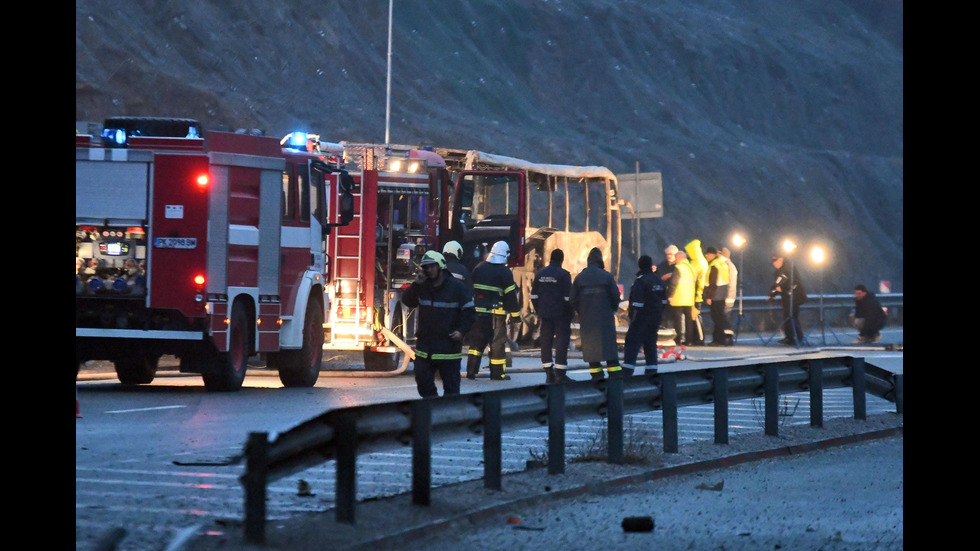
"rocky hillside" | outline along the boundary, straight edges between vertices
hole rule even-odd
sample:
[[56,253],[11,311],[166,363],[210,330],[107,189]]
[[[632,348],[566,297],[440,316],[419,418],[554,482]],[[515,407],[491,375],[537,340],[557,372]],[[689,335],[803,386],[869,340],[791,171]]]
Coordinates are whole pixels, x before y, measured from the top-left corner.
[[[831,248],[824,279],[825,292],[849,293],[855,283],[891,282],[893,292],[903,291],[903,193],[904,183],[903,5],[901,0],[689,1],[683,0],[394,0],[390,141],[486,151],[546,163],[603,165],[620,174],[653,171],[663,173],[665,217],[642,222],[642,250],[660,260],[665,245],[699,239],[706,245],[723,245],[735,229],[746,233],[750,241],[745,258],[746,294],[764,294],[771,275],[769,256],[783,236],[794,235],[803,247],[820,239]],[[97,121],[119,115],[194,117],[212,129],[257,128],[277,137],[300,127],[318,132],[330,141],[385,142],[388,32],[388,0],[292,0],[279,2],[195,0],[144,1],[96,0],[76,2],[76,121]],[[802,278],[817,292],[819,270],[801,257]],[[623,283],[631,280],[624,262]]]

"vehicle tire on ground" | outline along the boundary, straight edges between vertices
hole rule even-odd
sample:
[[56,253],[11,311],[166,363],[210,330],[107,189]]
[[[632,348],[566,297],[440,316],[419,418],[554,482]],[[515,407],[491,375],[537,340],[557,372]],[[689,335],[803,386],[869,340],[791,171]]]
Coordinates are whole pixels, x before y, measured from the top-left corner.
[[210,372],[202,374],[203,381],[207,390],[214,392],[231,392],[240,390],[245,378],[249,356],[249,343],[248,320],[243,307],[239,305],[234,305],[229,325],[230,339],[229,351],[218,353],[215,358],[215,364]]
[[117,376],[119,380],[122,384],[131,385],[148,384],[152,382],[155,377],[159,361],[159,356],[144,355],[133,359],[115,361],[114,365]]
[[312,298],[308,301],[303,332],[302,348],[298,350],[289,350],[270,355],[270,364],[278,370],[280,380],[285,387],[313,387],[318,379],[322,363],[324,338],[322,304],[316,299]]

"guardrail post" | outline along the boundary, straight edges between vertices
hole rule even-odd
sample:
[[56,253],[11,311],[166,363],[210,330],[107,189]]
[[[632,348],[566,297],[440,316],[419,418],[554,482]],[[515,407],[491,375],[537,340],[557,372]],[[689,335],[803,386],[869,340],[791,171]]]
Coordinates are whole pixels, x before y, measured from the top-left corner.
[[356,445],[357,441],[356,424],[352,414],[341,412],[336,418],[334,423],[335,439],[337,448],[336,467],[336,494],[335,517],[336,521],[353,524],[355,520],[356,488]]
[[500,395],[494,392],[490,392],[483,395],[484,455],[484,487],[490,489],[501,490],[502,464],[502,426],[501,403]]
[[609,378],[606,388],[606,394],[608,417],[608,461],[613,464],[624,464],[624,428],[623,424],[624,412],[623,394],[624,388],[624,378]]
[[865,367],[864,358],[857,357],[852,359],[852,380],[854,411],[854,418],[860,420],[866,420],[866,390]]
[[664,451],[667,453],[678,453],[678,407],[677,384],[677,377],[675,373],[663,373],[661,377],[661,388],[662,406]]
[[806,362],[806,367],[808,374],[808,380],[810,404],[810,426],[818,428],[823,427],[823,385],[822,364],[819,360],[814,362]]
[[565,389],[563,384],[552,384],[547,386],[548,428],[548,474],[561,474],[565,472]]
[[246,449],[246,470],[243,477],[243,482],[245,494],[245,539],[250,543],[262,544],[265,540],[266,500],[268,464],[268,432],[250,432]]
[[412,401],[411,409],[412,465],[412,503],[416,505],[430,505],[431,483],[431,430],[432,416],[431,401],[426,399]]
[[896,413],[903,414],[904,410],[903,389],[903,374],[895,374],[893,380],[895,392]]
[[765,379],[764,383],[765,403],[764,412],[765,434],[769,436],[778,436],[778,411],[779,403],[778,380],[779,370],[777,365],[773,364],[769,364],[764,367]]
[[713,382],[714,418],[714,435],[716,444],[729,444],[729,423],[728,416],[729,410],[728,387],[728,372],[727,368],[716,368],[711,371]]

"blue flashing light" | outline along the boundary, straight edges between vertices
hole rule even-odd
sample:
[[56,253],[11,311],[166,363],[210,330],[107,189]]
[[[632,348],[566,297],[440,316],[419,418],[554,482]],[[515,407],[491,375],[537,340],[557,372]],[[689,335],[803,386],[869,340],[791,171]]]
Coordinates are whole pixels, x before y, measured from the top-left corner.
[[289,146],[292,148],[301,149],[305,150],[308,137],[307,132],[293,132],[290,139]]

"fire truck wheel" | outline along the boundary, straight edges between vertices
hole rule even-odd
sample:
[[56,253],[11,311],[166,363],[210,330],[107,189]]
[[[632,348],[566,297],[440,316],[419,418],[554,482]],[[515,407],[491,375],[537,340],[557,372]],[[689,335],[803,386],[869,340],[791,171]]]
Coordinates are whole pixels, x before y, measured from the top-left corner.
[[115,369],[118,378],[121,383],[129,385],[148,384],[152,382],[155,376],[158,367],[159,357],[149,356],[144,356],[133,359],[122,360],[114,362]]
[[241,306],[233,306],[230,327],[230,340],[229,351],[217,354],[214,372],[202,374],[202,376],[206,389],[213,392],[231,392],[240,390],[246,375],[247,363],[249,356],[249,339],[246,314]]
[[311,299],[308,303],[303,335],[303,349],[282,352],[277,355],[276,365],[279,371],[280,380],[285,387],[313,387],[318,379],[322,361],[324,337],[323,324],[323,310],[319,301]]

